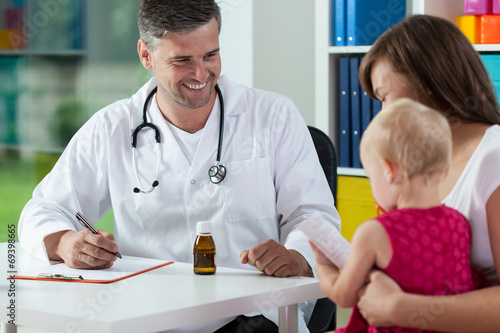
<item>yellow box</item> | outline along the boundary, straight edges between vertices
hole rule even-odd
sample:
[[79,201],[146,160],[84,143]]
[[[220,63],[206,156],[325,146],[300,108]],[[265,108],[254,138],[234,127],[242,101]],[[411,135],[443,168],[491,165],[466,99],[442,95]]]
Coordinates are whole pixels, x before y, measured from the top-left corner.
[[477,33],[476,35],[477,29],[477,16],[473,15],[463,15],[465,16],[460,16],[456,17],[456,25],[464,34],[470,41],[473,45],[477,43]]
[[17,50],[21,49],[25,49],[27,44],[27,39],[23,35],[22,29],[0,29],[0,50],[6,50],[6,49],[10,50],[14,49]]
[[10,30],[4,29],[0,29],[0,50],[5,49],[10,49],[10,43],[8,38],[8,34]]
[[354,232],[359,225],[365,221],[370,219],[376,216],[375,202],[372,195],[369,181],[366,177],[346,176],[338,175],[337,207],[341,220],[341,233],[346,239],[350,241]]

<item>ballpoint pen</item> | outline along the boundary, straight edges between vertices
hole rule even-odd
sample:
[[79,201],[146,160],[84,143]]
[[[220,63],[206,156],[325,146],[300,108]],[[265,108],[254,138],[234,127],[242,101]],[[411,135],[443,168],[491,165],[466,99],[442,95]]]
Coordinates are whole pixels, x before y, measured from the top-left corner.
[[[77,218],[81,224],[93,233],[95,234],[102,235],[92,224],[88,222],[84,216],[79,212],[77,212],[76,215]],[[122,259],[122,258],[121,254],[117,251],[115,254],[118,258]]]

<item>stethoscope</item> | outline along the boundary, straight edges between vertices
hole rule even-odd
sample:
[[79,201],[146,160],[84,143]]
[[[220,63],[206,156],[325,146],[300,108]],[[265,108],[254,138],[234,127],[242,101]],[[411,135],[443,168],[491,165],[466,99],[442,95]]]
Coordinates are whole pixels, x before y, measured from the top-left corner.
[[[136,187],[132,190],[136,193],[150,193],[159,185],[158,176],[161,156],[159,144],[160,144],[160,133],[157,127],[152,123],[147,121],[147,109],[151,99],[157,91],[157,87],[155,87],[147,97],[143,107],[143,122],[134,131],[131,138],[131,143],[133,151],[133,165],[134,171],[139,187]],[[139,132],[145,128],[150,128],[154,131],[154,135],[156,143],[157,161],[155,179],[147,190],[144,188],[138,174],[137,169],[135,155],[135,151],[137,144],[137,137]],[[226,168],[220,163],[222,147],[223,137],[224,107],[223,97],[218,85],[215,85],[215,89],[218,95],[220,106],[220,121],[219,132],[218,147],[215,165],[214,165],[209,169],[208,173],[210,181],[215,184],[222,182],[226,174]]]

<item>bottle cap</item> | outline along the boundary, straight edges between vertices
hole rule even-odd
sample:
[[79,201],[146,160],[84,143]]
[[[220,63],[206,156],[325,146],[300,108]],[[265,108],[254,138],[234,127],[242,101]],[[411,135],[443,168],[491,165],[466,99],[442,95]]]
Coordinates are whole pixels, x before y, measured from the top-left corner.
[[211,223],[210,221],[201,221],[197,223],[196,230],[197,234],[209,234],[212,232],[212,228]]

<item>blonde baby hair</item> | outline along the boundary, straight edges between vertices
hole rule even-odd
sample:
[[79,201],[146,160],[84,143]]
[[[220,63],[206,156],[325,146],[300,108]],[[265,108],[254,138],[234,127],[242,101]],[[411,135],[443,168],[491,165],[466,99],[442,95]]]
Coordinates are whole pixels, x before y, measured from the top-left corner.
[[450,126],[446,118],[439,112],[412,100],[407,98],[403,98],[387,106],[374,117],[364,133],[360,144],[361,148],[371,149],[380,157],[398,167],[402,177],[408,179],[415,175],[429,175],[435,172],[446,172],[451,162],[452,139]]

